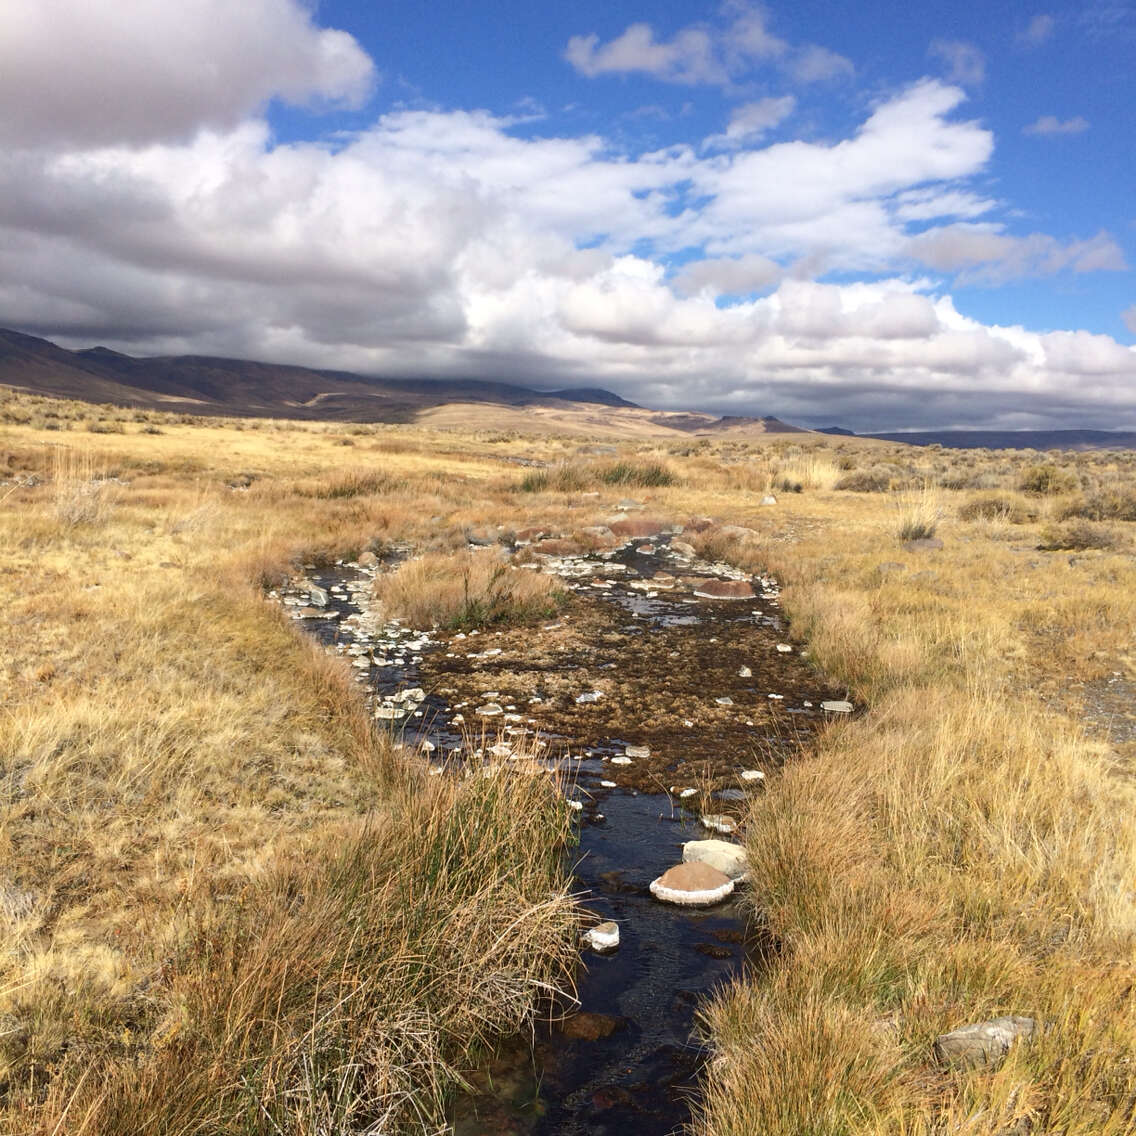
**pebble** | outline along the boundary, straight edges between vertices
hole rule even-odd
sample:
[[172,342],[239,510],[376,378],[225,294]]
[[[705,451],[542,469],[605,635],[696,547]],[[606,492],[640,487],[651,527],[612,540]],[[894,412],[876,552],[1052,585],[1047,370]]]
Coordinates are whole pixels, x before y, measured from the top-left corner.
[[745,678],[752,677],[752,670],[747,666],[742,666],[738,672],[738,677]]
[[603,692],[597,691],[591,691],[579,695],[575,700],[577,704],[583,704],[596,703],[604,697]]
[[725,834],[731,834],[735,832],[737,827],[736,822],[729,816],[722,814],[705,814],[700,817],[701,824],[707,829]]
[[719,697],[715,699],[716,704],[727,707],[735,705],[731,697],[726,696],[724,697]]
[[601,780],[600,785],[603,788],[613,788],[617,787],[617,783],[613,781],[607,780]]
[[851,702],[840,700],[821,701],[821,709],[833,713],[850,713],[854,710]]
[[595,951],[601,953],[618,948],[620,941],[620,934],[618,924],[613,921],[606,921],[586,931],[583,936],[584,944]]
[[740,775],[741,779],[748,782],[764,780],[765,776],[764,772],[757,770],[743,770]]
[[778,643],[776,646],[776,650],[781,653],[790,653],[794,650],[790,644]]
[[625,755],[629,758],[645,759],[650,757],[651,751],[649,746],[643,745],[638,746],[634,745],[629,745],[625,747]]
[[611,764],[623,766],[632,764],[632,759],[624,755],[621,755],[610,758]]

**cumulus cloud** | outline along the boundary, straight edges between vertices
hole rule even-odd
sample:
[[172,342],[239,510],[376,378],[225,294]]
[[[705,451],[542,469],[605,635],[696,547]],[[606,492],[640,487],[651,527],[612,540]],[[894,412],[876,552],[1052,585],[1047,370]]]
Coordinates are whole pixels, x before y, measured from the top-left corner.
[[230,128],[274,97],[299,105],[342,104],[356,107],[366,98],[376,80],[375,65],[347,32],[315,26],[309,6],[299,0],[180,0],[176,3],[155,3],[151,0],[115,0],[114,4],[77,3],[72,0],[7,0],[0,17],[0,140],[9,145],[146,143],[190,135],[201,126]]
[[775,261],[759,254],[752,253],[738,257],[708,258],[695,261],[684,266],[673,278],[672,284],[681,294],[690,295],[706,292],[713,296],[724,295],[742,295],[763,290],[784,276],[784,269]]
[[1017,38],[1021,45],[1028,48],[1038,47],[1048,41],[1052,37],[1057,23],[1052,15],[1044,13],[1039,13],[1033,17],[1029,24],[1020,32]]
[[1089,123],[1083,116],[1075,116],[1063,121],[1052,115],[1042,115],[1034,122],[1022,128],[1025,135],[1044,136],[1053,136],[1077,134],[1082,133],[1089,128]]
[[[178,118],[155,96],[152,117],[124,118],[109,136],[79,112],[65,131],[50,114],[24,120],[19,145],[0,149],[0,322],[85,347],[95,341],[136,353],[220,353],[392,374],[493,375],[536,384],[605,383],[644,403],[880,427],[995,418],[1028,397],[1031,414],[1062,414],[1078,384],[1089,383],[1097,405],[1135,416],[1136,353],[1102,336],[1040,336],[1024,329],[982,326],[955,311],[941,278],[911,279],[914,260],[940,273],[1086,271],[1117,266],[1121,252],[1107,234],[1064,244],[1044,235],[1015,237],[984,217],[1003,207],[976,191],[994,145],[989,130],[961,115],[962,90],[930,79],[881,99],[844,138],[762,145],[759,132],[793,109],[789,99],[747,103],[735,116],[736,146],[708,149],[692,144],[631,153],[599,135],[547,137],[484,111],[400,110],[335,146],[274,140],[266,123],[247,112],[268,97],[355,98],[370,71],[349,51],[327,72],[298,69],[293,85],[256,59],[257,81],[238,99],[205,92]],[[232,54],[253,61],[264,29],[229,23],[219,7],[216,19],[238,38]],[[738,31],[747,59],[773,49],[763,24],[751,22]],[[817,280],[825,271],[868,271],[875,279],[857,284]],[[51,96],[52,75],[28,75],[27,100]],[[304,15],[294,43],[311,46],[325,34]],[[264,15],[308,12],[279,1],[249,0]],[[178,12],[209,10],[210,0],[184,0]],[[791,61],[797,49],[787,46],[772,58]],[[714,41],[710,59],[732,58]]]
[[799,82],[812,83],[854,74],[851,61],[819,45],[806,44],[795,46],[768,31],[766,14],[759,7],[736,0],[723,6],[722,15],[726,18],[716,23],[699,23],[682,28],[669,39],[659,39],[649,23],[630,24],[623,33],[604,44],[596,34],[571,36],[563,56],[580,73],[589,77],[618,74],[644,74],[663,81],[689,85],[730,86],[754,67],[775,62]]
[[1127,267],[1123,252],[1112,236],[1103,230],[1090,238],[1063,242],[1049,235],[1036,233],[1021,237],[1006,234],[993,225],[957,223],[928,231],[912,239],[907,247],[911,255],[926,266],[943,271],[962,272],[965,282],[998,283],[1029,276],[1049,276],[1065,270],[1077,273],[1100,271],[1125,271]]
[[968,87],[980,86],[985,78],[986,61],[983,52],[974,45],[966,41],[943,39],[933,40],[928,50],[929,55],[944,64],[946,77],[950,81]]
[[728,149],[752,144],[760,140],[765,133],[777,126],[792,114],[796,107],[796,99],[790,95],[780,97],[770,97],[736,107],[732,112],[726,131],[722,134],[712,136],[703,143],[703,149],[723,148]]

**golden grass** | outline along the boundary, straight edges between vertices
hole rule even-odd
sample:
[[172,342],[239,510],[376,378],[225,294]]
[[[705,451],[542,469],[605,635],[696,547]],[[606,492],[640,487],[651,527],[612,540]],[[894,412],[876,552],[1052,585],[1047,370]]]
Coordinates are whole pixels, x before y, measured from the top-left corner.
[[[519,494],[517,460],[577,466],[580,437],[386,427],[189,420],[12,397],[0,409],[0,516],[5,550],[4,757],[0,895],[7,1127],[17,1132],[252,1131],[255,1115],[295,1132],[349,1130],[362,1114],[427,1118],[474,1054],[466,1042],[515,1027],[545,984],[560,982],[571,917],[551,848],[564,821],[539,778],[419,784],[372,733],[341,665],[306,646],[261,595],[299,560],[342,556],[404,540],[436,554],[434,576],[385,575],[383,599],[415,622],[448,622],[470,595],[498,572],[494,553],[466,553],[466,533],[499,524],[570,534],[610,518],[623,486],[600,483],[588,499],[553,478]],[[614,465],[664,467],[672,477],[634,489],[655,516],[711,515],[756,534],[710,528],[688,539],[704,554],[777,574],[792,633],[818,668],[868,712],[837,724],[756,799],[748,830],[754,911],[780,943],[767,971],[722,993],[704,1011],[712,1053],[696,1127],[701,1136],[792,1133],[1000,1136],[1010,1130],[1110,1136],[1136,1130],[1133,757],[1092,714],[1091,688],[1113,675],[1136,680],[1136,567],[1130,543],[1136,467],[1132,454],[955,453],[870,442],[767,437],[759,440],[622,439]],[[937,1032],[1011,1011],[1039,1016],[1045,1032],[991,1074],[954,1075],[935,1066],[930,1047]],[[115,478],[113,505],[71,525],[58,512],[48,447],[66,430],[83,430],[78,484]],[[942,550],[902,549],[896,509],[926,485]],[[1045,527],[1084,520],[1107,530],[1114,547],[1045,551]],[[524,913],[520,972],[493,968],[505,917],[497,897]],[[546,585],[535,573],[508,570],[507,581]]]
[[496,548],[450,554],[429,554],[401,563],[395,571],[375,577],[374,593],[388,616],[404,619],[411,627],[426,629],[439,626],[455,630],[525,623],[554,616],[566,597],[556,578],[503,562]]

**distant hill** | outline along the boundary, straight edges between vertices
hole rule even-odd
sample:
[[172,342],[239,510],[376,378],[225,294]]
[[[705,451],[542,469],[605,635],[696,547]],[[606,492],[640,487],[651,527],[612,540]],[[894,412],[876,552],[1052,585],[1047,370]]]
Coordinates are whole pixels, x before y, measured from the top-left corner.
[[100,346],[71,352],[45,339],[0,328],[0,384],[40,394],[119,406],[208,415],[388,423],[413,422],[447,428],[501,429],[526,432],[574,432],[622,437],[695,434],[751,436],[773,433],[808,433],[771,417],[754,418],[646,410],[612,392],[592,387],[545,391],[490,380],[464,379],[383,378],[347,372],[237,359],[187,355],[138,358]]
[[[1030,430],[1012,431],[960,430],[878,433],[862,435],[883,440],[921,446],[936,444],[949,448],[962,448],[1059,450],[1130,449],[1136,448],[1136,432],[1081,429],[1063,430]],[[821,432],[834,433],[839,431],[830,429]]]

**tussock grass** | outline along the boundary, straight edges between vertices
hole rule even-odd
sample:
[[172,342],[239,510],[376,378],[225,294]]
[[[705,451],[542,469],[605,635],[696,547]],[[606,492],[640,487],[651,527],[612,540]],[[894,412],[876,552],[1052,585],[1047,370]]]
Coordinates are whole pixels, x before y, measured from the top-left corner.
[[419,628],[441,627],[457,630],[524,623],[553,616],[567,597],[553,577],[504,563],[496,550],[450,554],[430,554],[404,562],[393,572],[375,577],[374,593],[389,614]]
[[662,462],[621,460],[609,463],[564,462],[545,470],[536,470],[524,476],[517,487],[523,493],[575,493],[603,486],[631,488],[663,488],[675,485],[678,480],[673,470]]
[[104,523],[114,508],[118,493],[118,487],[109,480],[105,467],[101,466],[90,451],[80,451],[56,446],[50,453],[50,474],[54,495],[54,513],[63,529],[69,529],[81,525],[98,525]]
[[895,530],[897,538],[903,542],[929,539],[934,537],[943,514],[942,500],[939,491],[932,485],[926,484],[918,490],[906,490],[896,495],[895,506],[898,517]]

